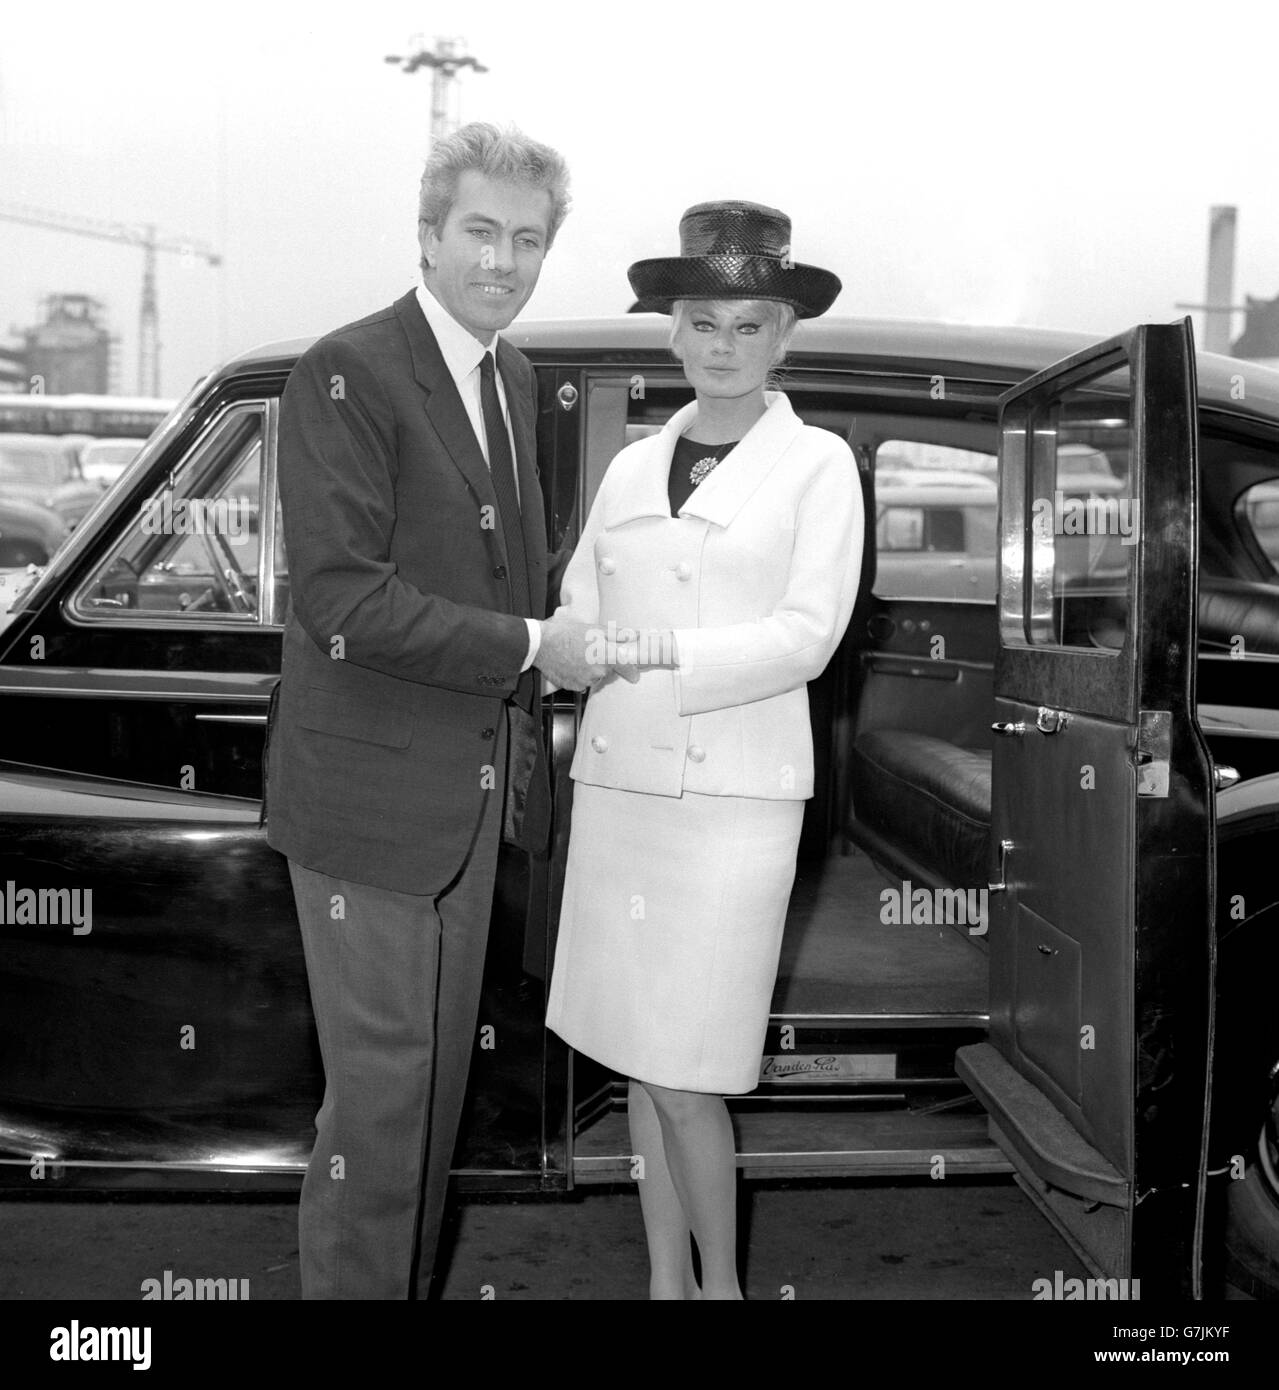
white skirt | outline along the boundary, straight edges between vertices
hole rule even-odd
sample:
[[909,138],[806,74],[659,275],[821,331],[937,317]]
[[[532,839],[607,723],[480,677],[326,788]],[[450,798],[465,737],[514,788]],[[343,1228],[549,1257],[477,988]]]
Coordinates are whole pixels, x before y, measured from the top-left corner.
[[756,1087],[803,818],[804,801],[685,794],[677,798],[603,788],[577,781],[547,1023],[568,1045],[628,1077],[679,1090],[726,1094],[749,1092]]

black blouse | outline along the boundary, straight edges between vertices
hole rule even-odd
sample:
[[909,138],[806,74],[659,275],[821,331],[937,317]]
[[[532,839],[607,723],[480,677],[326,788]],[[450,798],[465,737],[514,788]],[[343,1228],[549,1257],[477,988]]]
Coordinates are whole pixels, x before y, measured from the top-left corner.
[[737,441],[713,445],[696,443],[681,435],[676,441],[668,481],[668,493],[672,516],[678,516],[680,507],[685,503],[696,487],[736,445]]

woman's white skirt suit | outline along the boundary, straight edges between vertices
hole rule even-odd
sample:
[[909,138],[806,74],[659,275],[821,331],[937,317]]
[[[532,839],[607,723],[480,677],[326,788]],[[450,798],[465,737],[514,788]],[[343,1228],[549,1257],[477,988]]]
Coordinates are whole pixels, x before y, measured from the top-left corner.
[[634,685],[613,674],[589,696],[571,770],[575,785],[567,868],[547,1022],[569,1045],[626,1076],[673,1089],[738,1094],[756,1087],[806,798],[813,794],[814,766],[806,684],[823,671],[846,629],[856,596],[863,542],[862,500],[853,455],[839,436],[801,423],[783,394],[767,393],[765,414],[671,517],[667,482],[676,439],[697,419],[695,402],[676,413],[662,431],[622,449],[607,470],[561,587],[562,608],[604,633],[628,628],[674,631],[676,667],[644,669]]

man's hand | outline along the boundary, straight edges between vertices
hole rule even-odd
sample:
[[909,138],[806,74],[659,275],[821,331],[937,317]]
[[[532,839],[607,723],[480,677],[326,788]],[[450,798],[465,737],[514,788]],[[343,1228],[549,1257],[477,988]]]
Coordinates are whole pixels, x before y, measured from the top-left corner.
[[593,628],[578,620],[558,614],[541,622],[541,641],[535,664],[553,684],[555,688],[582,691],[603,679],[608,671],[608,667],[588,658],[605,655],[598,627]]

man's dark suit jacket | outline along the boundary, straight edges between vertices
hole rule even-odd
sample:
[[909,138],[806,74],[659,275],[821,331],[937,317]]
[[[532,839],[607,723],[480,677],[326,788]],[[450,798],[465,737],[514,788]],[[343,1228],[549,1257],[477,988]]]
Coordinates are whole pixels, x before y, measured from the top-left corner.
[[[528,650],[528,626],[514,608],[496,493],[468,416],[415,296],[411,291],[389,308],[325,336],[304,354],[290,376],[281,406],[278,471],[292,602],[284,639],[282,675],[268,733],[267,841],[293,861],[332,876],[407,893],[437,894],[460,870],[493,784],[498,728]],[[545,617],[547,578],[546,531],[535,457],[536,388],[531,364],[501,339],[496,352],[514,439],[533,618]]]

